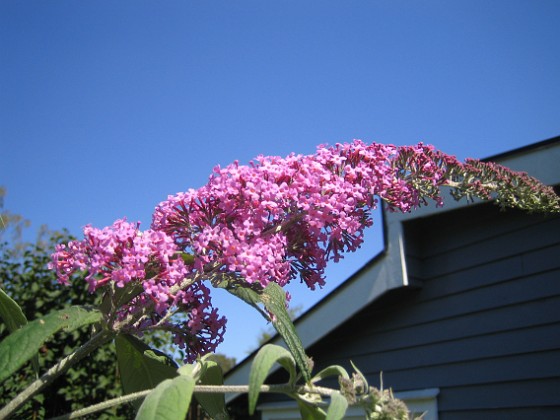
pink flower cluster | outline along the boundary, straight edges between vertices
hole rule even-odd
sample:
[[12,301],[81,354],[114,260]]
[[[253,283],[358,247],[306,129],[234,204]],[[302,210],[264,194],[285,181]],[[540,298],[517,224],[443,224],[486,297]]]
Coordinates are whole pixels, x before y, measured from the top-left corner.
[[349,144],[338,144],[333,147],[320,146],[316,154],[307,156],[293,154],[285,158],[261,156],[245,167],[235,163],[224,168],[216,167],[207,184],[201,188],[170,196],[156,208],[151,228],[168,233],[181,248],[194,255],[194,269],[202,273],[224,273],[250,283],[264,286],[271,281],[282,285],[299,276],[311,289],[324,284],[324,269],[329,260],[339,261],[344,252],[356,250],[362,243],[364,229],[372,224],[371,212],[376,206],[376,196],[385,201],[389,210],[408,212],[432,200],[442,207],[441,186],[451,186],[456,197],[462,192],[469,197],[489,198],[492,194],[511,205],[517,204],[507,195],[532,192],[535,202],[558,207],[558,200],[554,192],[526,175],[471,160],[464,164],[456,159],[421,143],[415,146],[396,147],[391,145],[369,144],[357,140]]
[[[470,160],[465,163],[423,144],[403,147],[365,143],[358,140],[348,144],[338,144],[333,147],[320,146],[314,155],[290,155],[285,158],[261,156],[246,166],[234,163],[224,168],[216,167],[205,187],[170,196],[156,207],[150,230],[140,234],[138,227],[121,220],[106,229],[84,228],[85,240],[58,246],[52,265],[63,283],[77,270],[88,271],[87,280],[92,291],[111,282],[120,288],[132,281],[141,282],[144,292],[131,304],[130,311],[152,302],[156,315],[155,322],[174,306],[189,315],[187,321],[174,327],[177,343],[187,347],[190,355],[212,351],[222,339],[225,321],[211,308],[209,290],[199,281],[221,279],[234,280],[237,284],[261,288],[273,281],[282,286],[298,277],[312,289],[324,285],[324,271],[328,260],[338,261],[345,252],[353,251],[362,245],[364,229],[372,224],[371,212],[377,205],[377,197],[383,200],[391,211],[408,212],[432,200],[439,206],[443,205],[441,186],[451,187],[454,198],[468,197],[495,198],[500,204],[533,210],[560,211],[558,198],[552,190],[524,174],[514,172],[497,165]],[[190,255],[187,265],[177,255],[182,252]],[[180,291],[176,288],[185,279],[191,279]]]
[[[261,157],[247,166],[241,166],[237,162],[224,168],[217,167],[204,187],[171,196],[156,208],[153,218],[152,229],[166,231],[183,249],[195,255],[194,268],[199,271],[233,273],[250,283],[264,286],[271,281],[284,285],[298,276],[311,288],[324,284],[324,270],[328,260],[338,261],[344,252],[356,250],[362,243],[364,229],[372,224],[371,211],[376,205],[375,194],[388,202],[390,209],[406,211],[418,206],[427,195],[441,204],[438,187],[444,182],[446,160],[424,159],[424,151],[433,149],[422,145],[402,150],[392,146],[355,141],[350,144],[339,144],[334,147],[319,147],[317,153],[309,156],[291,155],[285,158],[275,157]],[[394,167],[403,154],[407,154],[410,167]],[[418,188],[420,182],[429,185],[429,190]]]
[[[87,225],[84,229],[84,240],[57,245],[48,268],[55,270],[61,283],[68,283],[70,276],[79,271],[87,271],[86,281],[91,292],[112,284],[121,289],[131,282],[142,284],[143,291],[119,310],[120,318],[138,312],[149,305],[153,305],[154,312],[135,329],[139,332],[148,329],[159,322],[167,313],[175,308],[183,309],[188,315],[188,320],[181,325],[176,334],[176,341],[180,343],[188,341],[193,348],[198,346],[212,352],[222,340],[225,324],[225,318],[220,318],[211,306],[208,288],[199,282],[191,283],[184,291],[177,287],[189,274],[189,270],[178,253],[177,247],[171,238],[162,231],[149,230],[144,232],[139,231],[138,226],[123,220],[116,220],[112,226],[99,229]],[[197,352],[191,352],[187,355],[189,360],[196,356]],[[173,329],[167,322],[164,328]]]

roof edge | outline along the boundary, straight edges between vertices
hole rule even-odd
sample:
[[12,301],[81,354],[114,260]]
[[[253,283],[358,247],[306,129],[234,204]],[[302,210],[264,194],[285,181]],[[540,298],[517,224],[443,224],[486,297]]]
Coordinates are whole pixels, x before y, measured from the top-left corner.
[[546,147],[560,142],[560,136],[557,136],[550,138],[513,149],[503,152],[486,157],[481,159],[483,161],[501,161],[513,156]]

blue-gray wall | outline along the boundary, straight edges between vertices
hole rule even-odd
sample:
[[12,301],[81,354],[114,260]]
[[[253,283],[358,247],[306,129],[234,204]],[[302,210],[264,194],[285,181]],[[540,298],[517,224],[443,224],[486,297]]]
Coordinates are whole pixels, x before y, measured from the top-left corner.
[[350,321],[335,330],[308,350],[319,368],[336,363],[348,367],[350,358],[376,384],[381,370],[385,385],[399,391],[438,388],[439,419],[465,419],[560,418],[560,218],[531,215],[515,211],[500,212],[495,206],[484,204],[406,222],[404,231],[409,277],[420,286],[389,293],[363,310]]

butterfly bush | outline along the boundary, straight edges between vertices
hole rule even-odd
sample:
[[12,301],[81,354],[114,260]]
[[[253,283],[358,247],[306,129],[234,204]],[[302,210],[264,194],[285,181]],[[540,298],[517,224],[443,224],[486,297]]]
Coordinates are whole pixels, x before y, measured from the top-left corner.
[[[427,145],[397,147],[356,140],[350,143],[319,147],[314,155],[260,156],[245,166],[236,162],[223,168],[215,167],[206,185],[170,196],[156,207],[150,229],[144,232],[124,220],[117,221],[112,227],[97,229],[87,226],[84,230],[85,240],[58,246],[51,264],[64,284],[77,269],[86,271],[90,292],[107,286],[121,288],[132,282],[142,284],[142,291],[119,312],[121,317],[153,309],[153,314],[135,319],[128,328],[142,330],[162,326],[175,332],[175,342],[187,349],[188,359],[213,350],[223,339],[225,320],[212,308],[208,288],[201,282],[207,280],[216,285],[225,280],[231,285],[261,289],[272,281],[282,286],[299,277],[310,289],[325,285],[324,271],[328,261],[339,261],[345,253],[355,251],[363,242],[364,229],[372,225],[372,213],[381,198],[389,211],[409,212],[432,201],[437,206],[443,206],[442,187],[450,187],[453,198],[494,199],[501,207],[510,206],[537,211],[560,211],[558,198],[552,189],[523,173],[514,172],[502,166],[470,159],[464,163]],[[187,322],[169,326],[169,312],[175,309],[187,314]]]

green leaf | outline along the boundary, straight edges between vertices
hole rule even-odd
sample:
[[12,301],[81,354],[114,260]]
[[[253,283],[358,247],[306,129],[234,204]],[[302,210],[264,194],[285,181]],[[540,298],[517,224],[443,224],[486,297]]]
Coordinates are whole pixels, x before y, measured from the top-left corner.
[[184,420],[187,414],[195,385],[194,378],[180,375],[173,379],[167,379],[163,381],[146,397],[139,410],[136,417],[137,420],[151,420],[155,419],[174,420]]
[[302,373],[304,380],[309,383],[311,376],[311,369],[309,361],[302,344],[293,324],[290,314],[286,307],[286,295],[283,289],[277,283],[269,283],[263,291],[258,292],[250,288],[237,286],[231,281],[225,280],[218,284],[217,287],[225,288],[230,293],[241,299],[258,310],[268,321],[271,318],[260,308],[259,303],[263,303],[267,311],[273,315],[272,324],[276,330],[284,340],[288,348],[294,357],[297,364]]
[[185,364],[187,365],[180,366],[177,371],[178,374],[188,376],[195,377],[195,365],[193,364]]
[[304,348],[296,330],[286,306],[286,295],[283,289],[275,283],[269,283],[265,289],[261,297],[262,301],[269,312],[273,314],[275,318],[272,321],[273,325],[284,340],[303,376],[305,382],[309,383],[311,378],[311,370],[309,361]]
[[[212,419],[219,420],[230,419],[225,404],[225,395],[222,393],[200,393],[196,392],[195,397],[201,406]],[[203,385],[223,385],[223,373],[221,367],[215,362],[210,360],[206,360],[202,362],[204,365],[202,368],[199,383]]]
[[249,377],[249,390],[248,394],[249,408],[249,412],[252,416],[255,410],[260,390],[260,389],[269,373],[271,368],[276,362],[283,366],[290,373],[290,384],[294,381],[296,376],[295,363],[293,356],[284,348],[276,345],[268,344],[260,349],[256,355],[252,364]]
[[346,413],[348,406],[348,402],[344,396],[338,391],[335,391],[331,396],[331,402],[327,411],[326,420],[338,420],[343,419]]
[[312,384],[313,383],[319,382],[327,377],[334,376],[338,377],[342,376],[344,378],[348,380],[349,376],[346,370],[342,367],[338,365],[332,365],[322,370],[314,376],[311,380]]
[[44,342],[60,330],[72,331],[80,327],[101,321],[101,313],[97,310],[86,307],[73,306],[67,309],[54,312],[31,322],[15,331],[3,340],[0,344],[0,366],[4,366],[0,371],[0,382],[10,376],[35,355]]
[[257,304],[261,301],[269,313],[273,315],[272,323],[276,330],[284,340],[302,374],[305,381],[309,382],[311,378],[311,370],[309,360],[291,318],[286,306],[286,294],[282,288],[276,283],[269,283],[262,292],[258,292],[249,288],[239,287],[232,286],[227,280],[218,285],[257,309],[265,318],[270,319]]
[[[22,326],[27,325],[28,321],[20,307],[17,303],[0,288],[0,316],[6,325],[9,332],[13,332]],[[39,363],[37,353],[32,358],[32,365],[37,378],[39,374]]]
[[302,420],[325,420],[326,416],[325,412],[319,407],[315,405],[309,403],[301,399],[296,398],[300,412]]
[[0,288],[0,316],[3,320],[7,327],[9,332],[13,332],[22,326],[27,324],[27,320],[21,309],[19,305]]
[[268,315],[261,308],[258,304],[262,302],[261,297],[262,292],[263,291],[259,292],[249,287],[240,286],[229,280],[225,280],[215,285],[215,286],[227,290],[231,294],[240,299],[254,308],[268,321],[269,319]]
[[[115,342],[116,344],[117,360],[124,394],[128,394],[156,387],[162,380],[173,378],[177,376],[177,365],[171,359],[161,352],[152,349],[140,340],[133,336],[125,334],[117,335]],[[132,404],[138,409],[142,400],[135,400]]]

